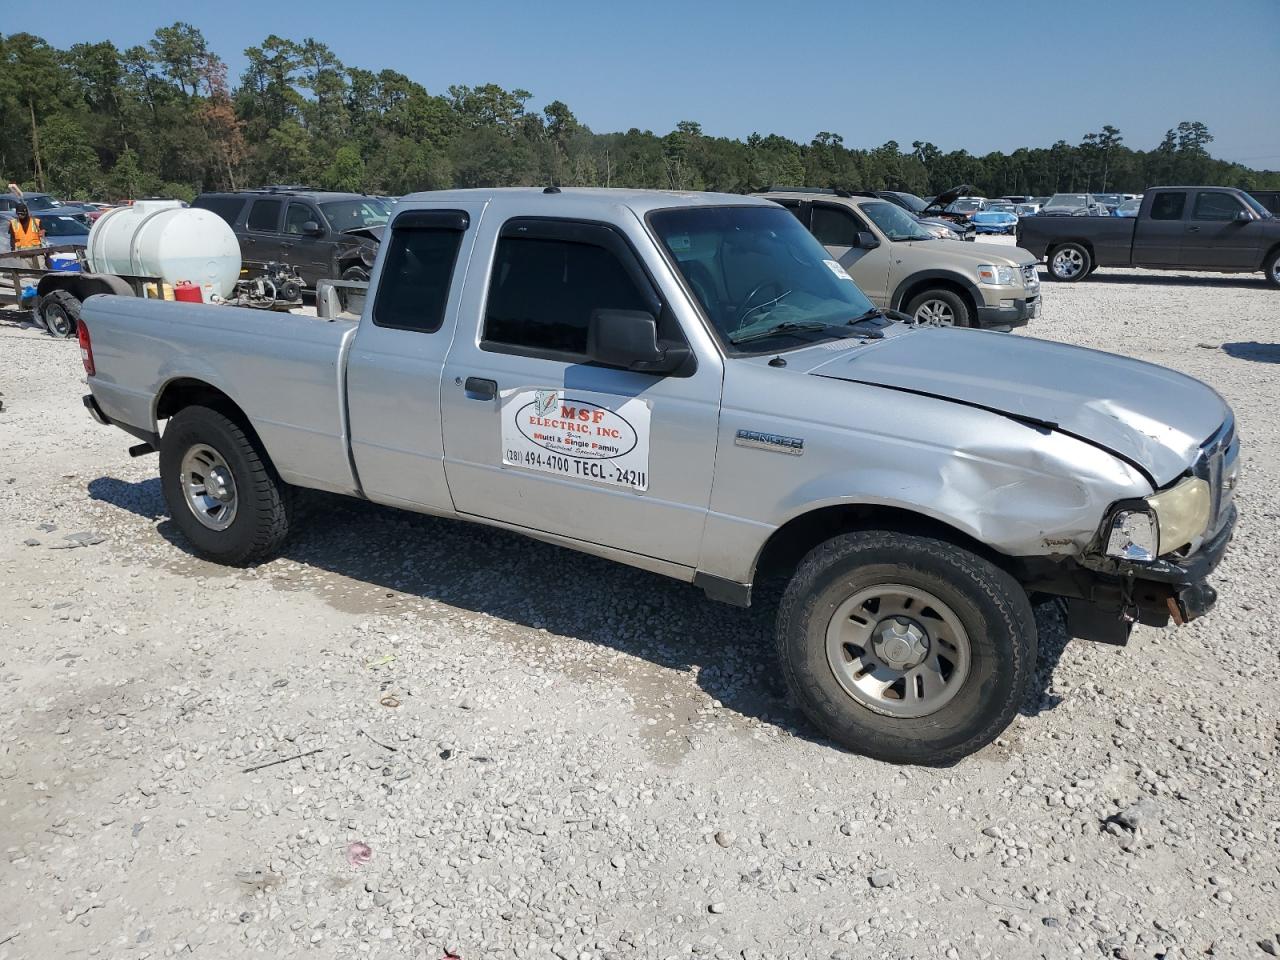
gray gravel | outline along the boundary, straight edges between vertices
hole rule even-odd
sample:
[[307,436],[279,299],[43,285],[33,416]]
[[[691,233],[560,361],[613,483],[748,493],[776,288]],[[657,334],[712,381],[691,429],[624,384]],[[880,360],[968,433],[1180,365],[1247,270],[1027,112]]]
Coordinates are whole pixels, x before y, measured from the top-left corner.
[[191,558],[165,516],[152,458],[129,459],[127,437],[87,419],[77,346],[4,321],[0,329],[0,658],[0,958],[233,956],[414,958],[803,957],[1263,957],[1280,953],[1280,814],[1275,779],[1280,479],[1280,296],[1256,279],[1101,272],[1085,284],[1045,286],[1046,315],[1028,334],[1117,351],[1176,367],[1213,383],[1236,408],[1245,445],[1239,538],[1217,579],[1221,602],[1213,617],[1177,631],[1139,628],[1126,649],[1066,642],[1054,611],[1041,610],[1042,660],[1037,689],[1005,738],[951,770],[894,769],[820,743],[786,703],[769,654],[767,613],[714,606],[688,586],[492,531],[320,497],[286,557],[249,571],[227,570]]

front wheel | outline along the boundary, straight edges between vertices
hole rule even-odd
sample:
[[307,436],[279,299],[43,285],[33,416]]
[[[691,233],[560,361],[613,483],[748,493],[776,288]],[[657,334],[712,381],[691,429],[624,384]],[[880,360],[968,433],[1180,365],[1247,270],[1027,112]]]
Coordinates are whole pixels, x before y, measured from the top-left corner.
[[1264,274],[1268,283],[1274,287],[1280,287],[1280,249],[1271,253],[1264,265]]
[[804,560],[788,585],[779,608],[776,635],[783,673],[794,699],[824,734],[849,749],[887,762],[941,765],[953,763],[988,744],[1009,725],[1026,695],[1035,668],[1037,637],[1034,616],[1024,589],[1006,572],[964,548],[929,538],[886,531],[865,531],[839,536],[818,546]]
[[906,305],[905,312],[911,315],[918,324],[929,326],[948,326],[965,327],[971,325],[969,306],[960,295],[948,289],[932,289],[916,295]]
[[1093,271],[1093,259],[1088,249],[1079,243],[1066,243],[1051,251],[1048,262],[1049,274],[1053,279],[1063,282],[1075,282],[1083,279]]
[[239,566],[268,558],[278,550],[288,535],[290,518],[290,490],[279,477],[259,445],[239,424],[216,410],[199,406],[186,407],[168,421],[160,446],[160,469],[162,489],[173,521],[200,554],[215,562]]

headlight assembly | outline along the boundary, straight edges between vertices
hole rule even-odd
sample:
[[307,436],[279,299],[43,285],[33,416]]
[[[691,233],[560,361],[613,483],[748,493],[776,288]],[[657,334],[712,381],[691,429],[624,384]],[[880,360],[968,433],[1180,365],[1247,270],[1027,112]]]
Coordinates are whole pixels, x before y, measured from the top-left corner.
[[1106,551],[1108,556],[1131,561],[1150,561],[1158,558],[1159,526],[1155,515],[1146,509],[1120,510],[1112,518],[1107,540]]
[[1108,556],[1131,561],[1150,561],[1186,546],[1204,533],[1209,523],[1211,510],[1211,492],[1207,481],[1197,477],[1189,477],[1172,487],[1145,498],[1145,505],[1119,510],[1113,515],[1107,532],[1105,552]]
[[985,265],[978,265],[977,272],[979,282],[988,285],[1011,286],[1017,282],[1018,274],[1017,269],[1012,266]]
[[1205,480],[1197,477],[1190,477],[1170,488],[1146,498],[1159,522],[1159,554],[1163,555],[1187,545],[1206,531],[1210,518],[1212,497],[1209,485]]

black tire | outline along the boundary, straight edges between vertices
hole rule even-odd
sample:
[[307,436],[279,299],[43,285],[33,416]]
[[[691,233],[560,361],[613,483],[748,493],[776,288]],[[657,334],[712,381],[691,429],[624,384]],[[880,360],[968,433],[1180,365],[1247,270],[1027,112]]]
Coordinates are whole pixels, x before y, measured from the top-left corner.
[[973,326],[973,320],[971,309],[964,297],[947,288],[934,288],[922,292],[913,297],[904,308],[905,312],[923,323],[925,320],[917,317],[917,313],[928,304],[944,304],[952,317],[952,323],[943,325],[962,327]]
[[1280,288],[1280,247],[1269,255],[1264,263],[1263,269],[1265,278],[1271,286]]
[[[350,312],[357,313],[363,310],[365,296],[361,294],[342,290],[340,294],[340,301],[344,310]],[[364,266],[352,265],[343,270],[341,279],[346,281],[361,282],[368,282],[370,276],[368,270]]]
[[1050,250],[1046,258],[1049,277],[1059,282],[1078,282],[1086,278],[1095,267],[1090,251],[1080,243],[1068,242],[1057,246]]
[[[853,751],[887,762],[932,765],[952,764],[991,742],[1009,725],[1026,696],[1036,668],[1037,634],[1032,608],[1024,590],[1007,572],[965,549],[936,539],[887,531],[864,531],[839,536],[814,548],[802,562],[785,590],[777,615],[776,637],[783,674],[796,702],[824,735]],[[907,718],[887,716],[856,700],[837,679],[827,652],[827,630],[839,606],[858,593],[881,584],[902,584],[931,594],[949,607],[969,637],[969,671],[949,701],[928,715]]]
[[81,313],[81,301],[68,290],[56,290],[40,299],[37,309],[40,323],[52,336],[63,338],[68,338],[76,335]]
[[[198,554],[221,564],[244,565],[267,559],[276,553],[288,536],[292,510],[291,489],[281,480],[260,445],[239,424],[218,411],[203,406],[189,406],[170,418],[159,446],[161,485],[171,517]],[[199,520],[183,489],[182,464],[189,451],[201,446],[211,448],[224,460],[233,480],[236,509],[230,524],[223,530],[211,529]]]

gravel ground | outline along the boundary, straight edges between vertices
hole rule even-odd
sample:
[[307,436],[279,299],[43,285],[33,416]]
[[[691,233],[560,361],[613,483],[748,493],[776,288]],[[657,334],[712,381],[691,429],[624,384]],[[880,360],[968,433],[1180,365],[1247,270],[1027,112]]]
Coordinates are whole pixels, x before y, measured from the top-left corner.
[[93,425],[78,402],[84,390],[76,345],[15,323],[0,323],[0,636],[0,958],[235,956],[378,958],[621,957],[1257,957],[1280,954],[1280,810],[1275,791],[1280,472],[1278,296],[1258,279],[1103,271],[1084,284],[1045,286],[1046,314],[1028,334],[1116,351],[1173,366],[1212,383],[1235,407],[1246,446],[1238,539],[1215,581],[1222,597],[1213,616],[1182,629],[1137,628],[1127,649],[1067,642],[1052,607],[1040,612],[1042,657],[1036,690],[1004,739],[950,770],[891,768],[822,743],[788,706],[770,658],[767,613],[713,605],[691,587],[510,535],[326,498],[283,558],[249,571],[223,569],[190,557],[165,515],[153,458],[129,459],[126,435]]

